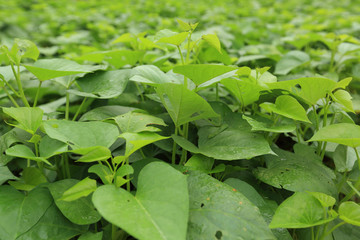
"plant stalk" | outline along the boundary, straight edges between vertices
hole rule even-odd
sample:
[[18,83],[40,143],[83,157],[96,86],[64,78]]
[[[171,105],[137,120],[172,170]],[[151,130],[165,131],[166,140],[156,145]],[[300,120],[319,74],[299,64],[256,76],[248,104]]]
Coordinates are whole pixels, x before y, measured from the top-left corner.
[[33,107],[36,107],[39,95],[41,89],[42,81],[39,81],[39,83],[35,97],[33,105]]
[[85,97],[80,105],[77,110],[72,120],[73,121],[75,121],[78,116],[80,113],[87,99],[87,97]]
[[19,94],[21,99],[26,107],[30,107],[30,106],[25,96],[24,92],[20,78],[20,69],[18,65],[17,67],[17,71],[16,71],[12,62],[10,64],[14,75],[16,80],[17,85],[19,90]]

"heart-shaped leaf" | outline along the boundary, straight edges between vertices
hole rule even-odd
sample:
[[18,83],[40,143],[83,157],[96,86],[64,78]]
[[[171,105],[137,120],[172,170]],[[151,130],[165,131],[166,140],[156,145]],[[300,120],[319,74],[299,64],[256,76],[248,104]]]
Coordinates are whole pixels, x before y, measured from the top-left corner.
[[155,162],[149,164],[143,168],[139,175],[138,188],[135,196],[123,189],[110,185],[103,186],[97,189],[93,195],[93,202],[96,207],[102,216],[108,221],[123,229],[135,238],[146,240],[163,239],[186,239],[186,234],[189,206],[188,193],[186,177],[176,170],[164,163],[160,162]]
[[114,125],[108,123],[100,122],[77,122],[62,120],[49,120],[44,122],[44,128],[47,135],[52,138],[61,141],[70,145],[74,149],[84,148],[98,146],[110,147],[115,141],[118,137],[119,133],[118,128]]
[[326,209],[320,203],[317,198],[306,192],[296,192],[295,194],[288,198],[280,205],[276,211],[272,221],[269,226],[271,228],[305,228],[324,224],[333,220],[337,217],[336,212],[330,212],[330,216],[326,217],[328,218],[323,217],[327,215],[325,213]]
[[122,115],[115,117],[114,119],[117,124],[122,132],[134,132],[132,133],[139,132],[148,131],[152,132],[161,131],[160,129],[156,127],[156,125],[165,126],[167,126],[166,125],[162,119],[151,115],[139,112],[132,111]]
[[360,207],[358,203],[347,201],[349,202],[344,202],[340,205],[339,210],[339,218],[343,220],[348,223],[358,226],[360,226]]
[[19,123],[14,125],[14,126],[24,130],[32,134],[36,134],[35,133],[40,126],[42,122],[43,112],[43,110],[39,108],[24,107],[14,108],[13,107],[9,108],[4,108],[3,106],[3,112],[8,115],[15,119],[15,120]]
[[269,228],[260,214],[259,209],[248,200],[242,193],[238,192],[234,188],[215,179],[199,171],[191,171],[188,178],[188,182],[190,199],[190,213],[188,227],[188,239],[217,239],[221,238],[226,239],[275,239]]
[[191,121],[218,116],[211,107],[208,102],[199,95],[189,90],[182,85],[167,83],[159,86],[156,90],[161,100],[173,121],[177,127]]

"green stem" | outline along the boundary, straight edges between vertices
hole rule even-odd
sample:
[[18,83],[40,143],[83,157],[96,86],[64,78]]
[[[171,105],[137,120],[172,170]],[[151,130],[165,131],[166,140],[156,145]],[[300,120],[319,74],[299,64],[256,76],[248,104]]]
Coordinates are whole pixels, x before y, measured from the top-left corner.
[[33,105],[33,107],[36,107],[39,95],[41,89],[42,81],[39,81],[39,83],[35,97]]
[[146,157],[142,149],[139,149],[139,151],[142,157],[145,159]]
[[314,240],[315,238],[314,231],[314,227],[311,227],[311,239]]
[[216,91],[216,101],[219,101],[219,87],[217,82],[216,84],[216,89],[215,87]]
[[192,31],[190,31],[190,33],[188,37],[187,52],[186,59],[186,63],[189,63],[190,57],[191,48],[190,50],[191,39]]
[[87,99],[87,97],[85,97],[80,105],[77,110],[72,120],[73,121],[75,121],[80,113]]
[[136,87],[140,95],[140,97],[143,103],[145,101],[144,98],[144,97],[139,86],[137,82],[135,82]]
[[30,107],[30,106],[25,96],[24,92],[20,78],[20,73],[19,66],[16,67],[18,67],[17,71],[16,71],[12,62],[11,63],[10,62],[11,66],[11,67],[16,80],[17,85],[19,90],[19,94],[21,99],[26,107]]
[[183,55],[181,51],[180,46],[177,45],[177,48],[179,52],[181,59],[182,65],[186,64],[185,63]]
[[[126,175],[126,179],[128,180],[126,184],[127,191],[130,192],[131,191],[130,180],[130,175]],[[129,158],[125,158],[127,159],[125,160],[127,165],[129,165]]]
[[68,120],[69,118],[69,105],[70,103],[69,94],[70,93],[66,92],[66,101],[65,116],[65,120]]
[[300,128],[300,124],[296,124],[296,134],[298,142],[299,143],[303,142],[301,140],[301,136],[299,128]]
[[66,178],[71,178],[69,163],[69,161],[68,154],[66,153],[63,154],[64,165],[66,176]]
[[[172,158],[172,164],[175,164],[176,160],[176,147],[177,145],[175,141],[173,143]],[[175,125],[175,130],[174,135],[177,136],[178,134],[178,129]]]
[[4,85],[3,89],[6,94],[11,101],[14,105],[15,107],[19,107],[19,106],[12,96],[11,95],[7,90]]
[[112,235],[111,233],[112,237],[112,240],[116,240],[117,238],[116,234],[117,230],[117,228],[114,224],[110,225],[112,226]]
[[339,183],[337,187],[339,193],[341,191],[342,187],[346,181],[347,177],[347,173],[349,173],[345,171],[342,178],[341,182]]
[[[186,163],[187,159],[187,150],[183,148],[182,151],[181,159],[179,165],[182,165]],[[183,137],[186,139],[188,139],[188,131],[189,123],[186,123],[184,126],[183,135],[184,133]]]
[[4,80],[1,76],[0,78],[4,83],[5,85],[9,87],[12,92],[18,97],[20,97],[20,95],[12,86],[9,82],[5,81],[5,78]]
[[336,225],[327,232],[325,233],[324,234],[324,235],[320,238],[323,239],[328,235],[332,233],[335,229],[345,224],[347,222],[342,222]]
[[360,193],[353,185],[350,181],[347,181],[347,183],[360,198]]

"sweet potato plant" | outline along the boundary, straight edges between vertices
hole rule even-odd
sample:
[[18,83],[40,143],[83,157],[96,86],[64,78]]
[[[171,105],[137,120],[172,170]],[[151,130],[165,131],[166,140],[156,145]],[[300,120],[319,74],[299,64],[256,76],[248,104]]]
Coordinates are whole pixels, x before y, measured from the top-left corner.
[[360,127],[351,95],[357,96],[357,66],[350,75],[348,69],[359,62],[360,40],[348,34],[312,33],[285,39],[285,43],[293,47],[281,53],[269,48],[261,54],[251,54],[250,46],[243,48],[243,56],[236,58],[226,39],[222,40],[217,31],[203,31],[198,29],[202,22],[177,20],[177,30],[164,29],[147,33],[126,32],[114,38],[103,47],[91,47],[78,51],[75,44],[58,43],[52,55],[35,41],[22,38],[14,38],[0,46],[1,127],[0,150],[0,239],[60,239],[100,240],[221,239],[338,239],[360,239],[360,156]]

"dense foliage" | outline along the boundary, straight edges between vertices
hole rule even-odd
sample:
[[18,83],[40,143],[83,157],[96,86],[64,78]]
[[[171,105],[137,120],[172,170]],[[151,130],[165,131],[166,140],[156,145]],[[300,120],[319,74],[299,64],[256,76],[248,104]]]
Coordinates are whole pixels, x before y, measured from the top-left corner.
[[0,101],[2,122],[0,126],[0,239],[60,239],[100,240],[105,239],[205,239],[333,239],[337,240],[360,239],[360,156],[359,96],[360,64],[360,5],[355,1],[218,1],[129,1],[50,1],[0,0]]

